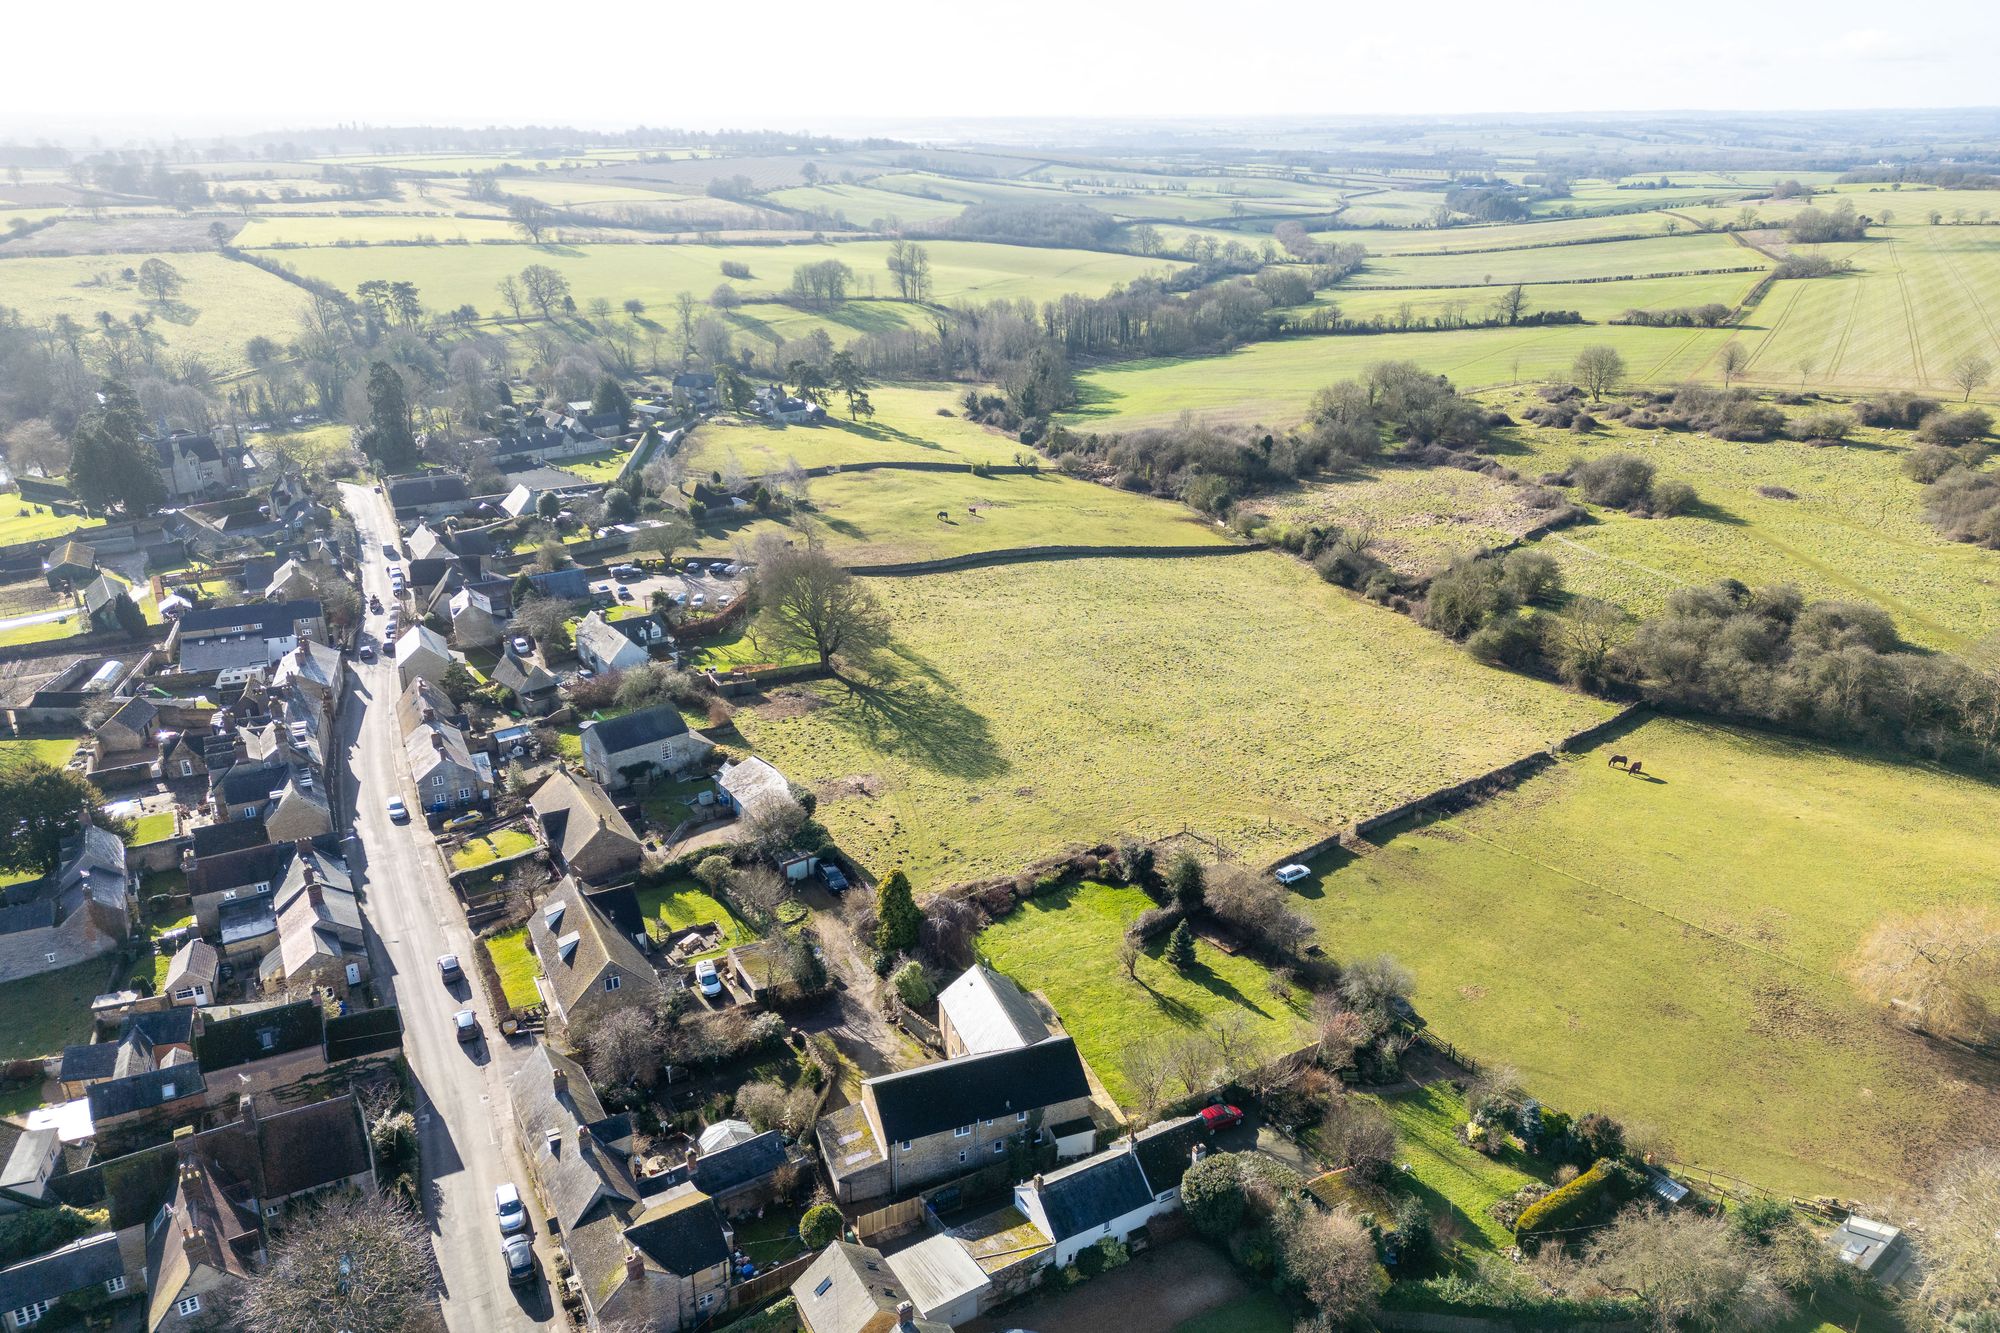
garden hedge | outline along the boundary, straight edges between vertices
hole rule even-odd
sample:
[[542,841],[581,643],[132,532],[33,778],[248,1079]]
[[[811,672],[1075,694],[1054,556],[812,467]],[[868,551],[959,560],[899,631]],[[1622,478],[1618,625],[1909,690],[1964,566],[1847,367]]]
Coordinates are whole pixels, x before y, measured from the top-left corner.
[[1626,1179],[1619,1163],[1609,1159],[1599,1159],[1586,1171],[1532,1204],[1521,1213],[1515,1228],[1517,1240],[1526,1243],[1539,1236],[1564,1230],[1593,1218],[1609,1202],[1622,1196],[1626,1189]]

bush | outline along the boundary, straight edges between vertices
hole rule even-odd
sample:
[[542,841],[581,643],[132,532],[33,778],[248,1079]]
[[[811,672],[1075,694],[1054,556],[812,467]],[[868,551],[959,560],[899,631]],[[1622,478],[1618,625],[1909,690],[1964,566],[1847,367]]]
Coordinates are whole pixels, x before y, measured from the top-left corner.
[[1695,489],[1687,482],[1674,479],[1655,480],[1651,489],[1647,507],[1653,517],[1670,517],[1688,513],[1698,503]]
[[1247,1207],[1237,1154],[1212,1154],[1193,1164],[1183,1176],[1181,1188],[1182,1206],[1191,1223],[1199,1233],[1211,1240],[1226,1240],[1240,1231]]
[[10,1265],[43,1254],[67,1244],[106,1225],[109,1215],[101,1210],[82,1210],[63,1205],[52,1209],[30,1209],[0,1219],[0,1266]]
[[1914,480],[1927,484],[1936,481],[1953,469],[1961,466],[1961,460],[1956,451],[1936,444],[1925,444],[1906,455],[1901,465],[1903,473]]
[[1855,405],[1855,415],[1862,424],[1870,427],[1916,429],[1927,416],[1938,411],[1941,405],[1935,400],[1900,391],[1890,393],[1879,399],[1866,400]]
[[1517,1240],[1528,1247],[1541,1237],[1588,1222],[1628,1196],[1632,1190],[1626,1169],[1609,1159],[1600,1159],[1574,1180],[1556,1189],[1524,1210],[1515,1226]]
[[811,1250],[819,1251],[842,1235],[844,1221],[839,1209],[831,1203],[817,1203],[807,1210],[799,1222],[799,1234],[801,1242]]
[[1522,668],[1539,658],[1543,645],[1538,623],[1534,617],[1517,613],[1491,618],[1466,639],[1467,651],[1477,659],[1488,664]]
[[1614,453],[1591,459],[1578,458],[1571,466],[1571,477],[1588,501],[1609,507],[1626,508],[1643,501],[1649,492],[1654,476],[1654,466],[1637,455]]
[[1968,407],[1957,409],[1936,411],[1925,417],[1916,433],[1917,439],[1925,443],[1949,446],[1958,446],[1982,438],[1991,432],[1992,415],[1982,408]]
[[907,1007],[913,1009],[923,1009],[935,999],[936,989],[927,971],[921,962],[913,959],[905,963],[893,973],[891,981],[901,1002]]
[[1165,960],[1177,970],[1185,972],[1194,966],[1195,960],[1194,937],[1187,921],[1183,919],[1174,928],[1164,952]]

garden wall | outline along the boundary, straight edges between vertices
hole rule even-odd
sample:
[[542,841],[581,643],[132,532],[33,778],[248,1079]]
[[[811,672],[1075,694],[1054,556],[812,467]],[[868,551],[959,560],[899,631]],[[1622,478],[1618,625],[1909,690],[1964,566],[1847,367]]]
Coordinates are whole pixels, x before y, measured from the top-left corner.
[[972,553],[927,561],[847,566],[848,572],[860,577],[897,577],[1019,563],[1074,559],[1113,558],[1193,558],[1232,555],[1269,549],[1263,542],[1226,545],[1172,546],[1037,546]]

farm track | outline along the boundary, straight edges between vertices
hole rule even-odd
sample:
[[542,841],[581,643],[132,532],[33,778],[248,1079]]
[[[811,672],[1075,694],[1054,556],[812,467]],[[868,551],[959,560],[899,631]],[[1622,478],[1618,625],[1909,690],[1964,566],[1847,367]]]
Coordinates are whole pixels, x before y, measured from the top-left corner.
[[1907,274],[1902,262],[1902,254],[1897,242],[1891,238],[1888,244],[1894,265],[1893,272],[1918,379],[1928,384],[1929,378],[1925,364],[1922,342],[1918,334],[1914,306],[1908,289]]

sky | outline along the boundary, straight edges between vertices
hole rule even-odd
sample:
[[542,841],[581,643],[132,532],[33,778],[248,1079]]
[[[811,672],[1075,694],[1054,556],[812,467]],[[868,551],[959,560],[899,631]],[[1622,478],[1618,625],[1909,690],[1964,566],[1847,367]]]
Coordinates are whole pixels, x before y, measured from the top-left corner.
[[825,132],[992,117],[1171,118],[1629,111],[1931,108],[1994,105],[1993,52],[2000,49],[2000,6],[1985,0],[1823,0],[1814,6],[1711,0],[1645,6],[1628,0],[1386,3],[1381,0],[1207,0],[1003,0],[852,0],[844,5],[778,0],[596,0],[575,7],[504,0],[341,0],[340,4],[22,0],[6,17],[7,76],[0,84],[0,133],[11,139],[193,135],[340,123],[807,129]]

